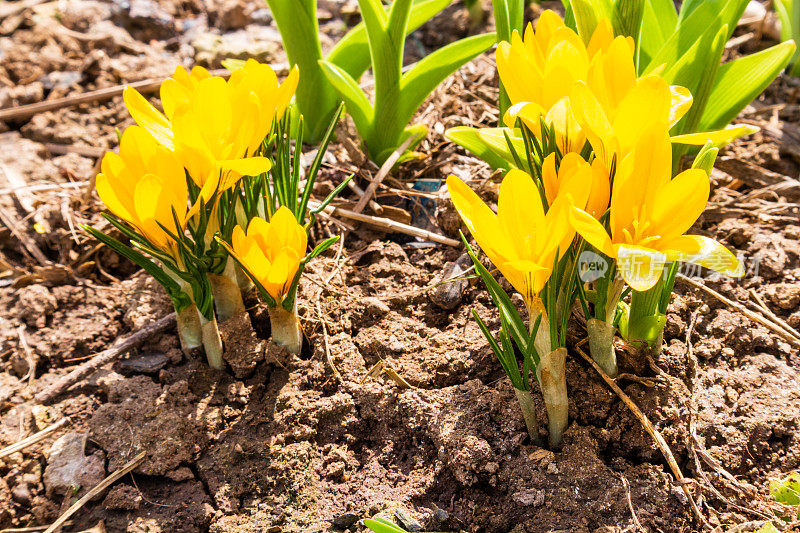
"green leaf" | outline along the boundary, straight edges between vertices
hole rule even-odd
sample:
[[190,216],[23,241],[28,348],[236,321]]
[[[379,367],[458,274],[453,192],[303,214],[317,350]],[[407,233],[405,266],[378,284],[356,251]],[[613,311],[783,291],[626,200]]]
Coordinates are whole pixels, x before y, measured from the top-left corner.
[[322,253],[339,240],[340,236],[332,236],[318,244],[304,259],[303,261],[305,264]]
[[[472,259],[476,272],[484,282],[488,291],[500,313],[507,322],[510,334],[514,341],[523,353],[530,353],[529,344],[534,341],[529,338],[528,333],[520,316],[509,296],[494,278],[490,272],[481,264],[477,256],[462,234],[461,238],[466,248],[468,255]],[[537,366],[539,362],[539,357],[537,353],[534,361]]]
[[[456,127],[447,130],[445,133],[446,138],[464,148],[488,164],[495,169],[509,169],[513,167],[510,161],[505,159],[499,155],[482,140],[480,134],[484,129],[468,127]],[[502,142],[505,143],[505,138]]]
[[144,270],[156,280],[164,288],[168,295],[172,300],[177,312],[180,311],[192,304],[190,297],[183,291],[181,287],[174,279],[155,263],[139,252],[91,226],[85,225],[80,225],[82,229],[123,257],[129,260]]
[[639,39],[644,12],[644,6],[645,0],[617,0],[613,8],[613,26],[617,35],[624,35],[632,37],[635,43],[639,43]]
[[432,91],[447,77],[463,65],[495,44],[497,37],[494,32],[462,39],[439,49],[419,61],[416,66],[403,76],[400,83],[400,96],[398,107],[397,120],[407,123]]
[[319,29],[316,11],[316,0],[266,0],[280,32],[284,49],[290,64],[299,66],[301,74],[295,97],[298,105],[309,125],[308,140],[314,142],[318,141],[338,103],[338,96],[335,90],[327,81],[317,62],[322,59],[322,51],[319,36]]
[[406,530],[383,518],[364,519],[364,525],[374,532],[377,533],[407,533]]
[[364,136],[366,132],[370,131],[374,113],[371,105],[367,97],[353,78],[343,70],[337,66],[324,60],[319,62],[323,72],[328,81],[336,90],[344,101],[348,112],[353,120],[359,132]]
[[641,37],[640,42],[640,57],[640,64],[645,64],[645,58],[648,60],[663,46],[667,38],[671,36],[675,30],[677,25],[678,17],[673,0],[646,0],[644,5]]
[[514,352],[512,347],[510,351],[510,358],[507,344],[508,338],[505,331],[501,331],[500,335],[503,340],[505,348],[500,346],[476,310],[472,309],[472,314],[480,329],[502,366],[513,386],[520,390],[525,390],[522,380],[522,376],[519,369]]
[[517,30],[521,35],[523,31],[523,25],[525,2],[522,0],[493,0],[492,4],[498,41],[510,41],[513,30]]
[[[330,62],[337,65],[354,79],[358,80],[370,66],[370,56],[366,30],[363,22],[357,25],[344,36],[329,53],[325,59]],[[407,35],[413,32],[450,4],[452,0],[419,0],[414,3],[406,30]]]
[[[327,151],[329,144],[333,138],[336,126],[344,110],[344,104],[340,104],[329,125],[327,130],[318,147],[316,155],[306,174],[306,184],[303,191],[298,210],[299,215],[298,219],[301,224],[305,223],[307,212],[307,205],[323,159]],[[338,188],[329,195],[330,200],[326,199],[329,203],[342,189]],[[353,177],[352,176],[344,181],[344,186]]]
[[714,86],[708,99],[708,103],[697,130],[702,131],[718,129],[724,127],[732,120],[769,85],[787,64],[795,50],[795,43],[785,42],[762,51],[724,64],[720,67]]
[[[709,2],[694,9],[689,17],[684,20],[667,39],[662,46],[642,71],[648,73],[665,64],[669,68],[677,62],[706,32],[716,35],[722,25],[713,5]],[[643,28],[643,36],[648,32],[648,28]],[[671,83],[670,78],[664,78]]]
[[612,20],[613,9],[610,0],[571,0],[571,6],[576,22],[579,34],[585,43],[589,42],[600,20],[605,19]]
[[[509,169],[513,166],[510,162],[515,162],[514,156],[511,150],[512,147],[517,154],[526,153],[527,148],[522,137],[522,133],[519,129],[501,128],[481,128],[478,133],[479,139],[493,152],[500,157],[509,162]],[[511,144],[509,147],[509,140]]]
[[774,480],[770,482],[770,492],[777,502],[791,506],[800,506],[800,473],[794,472],[780,480]]
[[692,168],[698,168],[703,170],[710,176],[712,170],[714,166],[717,155],[719,151],[719,148],[714,147],[712,141],[708,141],[703,147],[693,161]]
[[[800,1],[796,0],[774,0],[774,7],[781,23],[781,37],[783,41],[793,40],[796,45],[800,44]],[[800,49],[797,49],[790,62],[793,66],[790,73],[795,76],[800,76]]]

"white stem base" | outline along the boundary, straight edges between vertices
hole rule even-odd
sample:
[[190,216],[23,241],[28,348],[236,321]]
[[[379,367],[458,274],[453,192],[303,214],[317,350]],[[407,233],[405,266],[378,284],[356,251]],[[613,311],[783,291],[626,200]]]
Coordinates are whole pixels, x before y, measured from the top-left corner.
[[587,323],[587,330],[591,357],[603,370],[609,377],[614,378],[618,375],[618,369],[615,351],[613,344],[614,336],[616,329],[612,324],[596,319],[590,319]]
[[193,350],[199,348],[203,344],[200,316],[197,308],[193,303],[177,313],[177,328],[182,350],[187,355]]
[[223,322],[233,317],[245,312],[245,308],[237,279],[236,280],[235,266],[233,260],[228,260],[225,270],[222,274],[208,274],[208,278],[211,284],[215,307],[219,321]]
[[202,328],[202,334],[203,344],[208,362],[210,367],[220,370],[224,370],[223,353],[223,347],[216,319],[208,321],[201,316]]
[[549,439],[551,447],[559,446],[563,433],[568,426],[568,408],[567,391],[565,375],[565,364],[567,352],[566,348],[562,347],[552,351],[542,358],[537,369],[537,375],[543,395],[548,417]]
[[286,311],[282,306],[270,307],[268,310],[270,316],[272,340],[277,344],[283,346],[290,352],[296,354],[300,354],[302,346],[303,336],[297,312],[296,302],[292,312]]

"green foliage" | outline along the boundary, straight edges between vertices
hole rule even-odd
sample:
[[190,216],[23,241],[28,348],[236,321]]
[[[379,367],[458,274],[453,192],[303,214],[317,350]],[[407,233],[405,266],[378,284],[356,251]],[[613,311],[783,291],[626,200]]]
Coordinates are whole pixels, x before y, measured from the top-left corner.
[[[796,44],[800,44],[800,0],[774,0],[773,5],[781,23],[781,37],[783,41],[793,40]],[[791,66],[790,73],[795,76],[800,76],[800,49],[797,49],[791,60]]]
[[407,128],[409,121],[428,95],[450,74],[494,44],[496,37],[494,33],[469,37],[445,46],[422,59],[411,69],[403,75],[402,66],[406,35],[409,31],[412,5],[417,10],[417,5],[410,0],[395,0],[387,12],[378,0],[359,0],[369,48],[372,70],[375,81],[373,104],[358,84],[357,77],[332,61],[320,59],[319,64],[327,80],[334,88],[345,103],[372,160],[379,164],[383,163],[393,151],[411,137],[417,142],[424,137],[420,128]]
[[795,472],[788,474],[785,478],[778,480],[774,480],[770,482],[770,492],[777,502],[791,506],[800,506],[800,473]]
[[[282,37],[284,48],[291,64],[299,66],[301,75],[296,94],[296,101],[301,113],[306,117],[308,142],[317,142],[322,138],[326,126],[335,112],[336,107],[341,99],[339,88],[331,82],[322,61],[340,70],[353,80],[359,80],[370,66],[374,68],[367,25],[363,22],[354,27],[340,40],[327,56],[322,55],[316,11],[316,0],[267,0]],[[400,36],[394,35],[395,46],[401,46],[404,37],[418,28],[450,4],[451,0],[413,0],[413,7],[408,14]],[[378,9],[385,14],[384,7],[377,2],[371,2],[370,10]]]
[[392,522],[384,518],[364,519],[364,524],[367,528],[376,533],[407,533],[406,530],[396,525]]

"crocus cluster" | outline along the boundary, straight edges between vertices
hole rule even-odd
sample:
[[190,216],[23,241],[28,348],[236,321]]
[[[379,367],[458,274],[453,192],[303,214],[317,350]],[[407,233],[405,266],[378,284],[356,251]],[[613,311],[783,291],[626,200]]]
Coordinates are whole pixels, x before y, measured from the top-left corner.
[[[504,149],[514,163],[501,183],[496,215],[461,179],[451,176],[447,183],[453,202],[474,239],[503,276],[523,298],[528,312],[528,338],[511,328],[516,312],[496,297],[503,323],[501,334],[510,336],[524,355],[530,342],[534,348],[533,366],[547,406],[550,442],[555,446],[568,422],[564,364],[566,352],[566,324],[575,302],[585,317],[592,356],[611,377],[618,373],[612,342],[624,308],[627,326],[622,333],[632,342],[650,346],[660,343],[660,328],[650,328],[647,336],[636,338],[635,317],[653,319],[665,309],[636,310],[635,303],[668,301],[677,262],[691,262],[730,276],[742,276],[742,264],[723,245],[707,237],[687,234],[705,208],[710,192],[709,174],[718,146],[754,130],[749,126],[737,126],[718,131],[670,137],[670,131],[692,107],[692,95],[685,87],[671,86],[656,73],[638,76],[635,64],[636,45],[631,37],[615,36],[610,20],[601,20],[587,43],[555,13],[545,10],[537,24],[499,44],[496,55],[499,75],[511,103],[505,115]],[[703,145],[698,161],[712,164],[672,174],[681,163],[673,160],[672,143]],[[600,272],[585,272],[588,256],[606,267]],[[487,270],[481,275],[495,298],[499,291]],[[498,356],[507,358],[509,350],[491,339]],[[627,292],[631,293],[631,306],[620,302]]]
[[[254,199],[253,183],[263,183],[272,167],[270,145],[279,127],[297,86],[299,73],[296,67],[281,84],[270,66],[249,59],[233,71],[228,79],[212,75],[200,66],[188,72],[180,66],[159,87],[163,114],[130,86],[124,92],[124,102],[137,124],[126,129],[121,136],[119,151],[105,154],[97,180],[97,192],[112,214],[107,217],[130,241],[130,246],[92,229],[92,234],[147,269],[165,288],[175,304],[180,337],[185,351],[203,345],[211,367],[223,368],[222,347],[216,323],[245,312],[240,287],[248,285],[248,277],[266,290],[272,307],[279,307],[297,287],[297,278],[306,259],[307,229],[290,210],[283,206],[276,210],[262,208],[272,199]],[[295,306],[291,307],[286,318],[279,313],[273,339],[299,352],[302,338]],[[256,207],[248,217],[239,203],[244,196]],[[280,335],[290,323],[291,335]]]

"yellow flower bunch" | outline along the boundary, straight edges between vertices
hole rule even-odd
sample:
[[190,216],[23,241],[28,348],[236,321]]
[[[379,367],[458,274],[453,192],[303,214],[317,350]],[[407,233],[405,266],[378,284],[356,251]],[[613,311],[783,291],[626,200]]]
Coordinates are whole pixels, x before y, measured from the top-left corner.
[[227,190],[243,176],[260,174],[269,170],[271,164],[267,158],[254,155],[268,133],[275,118],[280,118],[286,109],[296,89],[299,76],[297,68],[293,69],[283,84],[279,84],[271,67],[251,59],[233,73],[228,81],[197,67],[189,74],[180,66],[162,85],[160,93],[166,115],[160,113],[133,88],[127,87],[123,96],[133,118],[165,147],[175,151],[195,183],[201,187],[201,197],[208,202],[214,193]]
[[[160,112],[130,86],[123,93],[125,103],[137,125],[129,127],[122,135],[119,153],[109,152],[104,156],[96,183],[99,196],[114,216],[108,218],[131,242],[132,246],[124,245],[111,237],[90,228],[92,234],[154,275],[172,297],[178,316],[179,332],[186,350],[203,344],[211,366],[222,368],[222,349],[213,308],[222,320],[244,311],[234,263],[226,260],[214,238],[225,227],[230,232],[241,208],[236,205],[244,194],[240,191],[223,197],[222,193],[237,185],[242,177],[261,175],[272,167],[261,146],[269,136],[272,125],[285,113],[297,85],[298,72],[295,68],[281,84],[270,67],[250,59],[233,72],[229,80],[211,74],[200,66],[188,72],[181,66],[161,84],[160,92],[164,113]],[[306,240],[294,242],[302,248],[295,254],[303,257]],[[297,271],[298,258],[293,258],[293,272]],[[142,255],[142,251],[151,256],[155,261]]]
[[[553,11],[544,11],[535,25],[499,44],[496,55],[499,78],[511,104],[503,119],[507,128],[487,129],[458,137],[465,144],[515,162],[500,185],[497,215],[462,181],[450,176],[447,183],[453,203],[477,244],[527,304],[529,339],[520,333],[516,311],[491,274],[472,259],[501,313],[501,343],[496,342],[480,319],[479,324],[514,384],[527,423],[531,415],[524,378],[517,367],[515,352],[539,355],[525,364],[533,365],[548,408],[551,442],[556,443],[565,424],[566,388],[564,379],[565,331],[572,302],[578,299],[585,318],[592,356],[609,375],[617,375],[617,364],[612,342],[618,325],[626,339],[657,345],[678,262],[691,262],[730,276],[742,276],[742,264],[723,245],[708,237],[686,234],[705,208],[710,192],[709,173],[719,146],[757,129],[749,126],[735,126],[714,132],[692,133],[670,137],[670,131],[685,118],[694,101],[687,88],[666,83],[657,68],[642,76],[637,75],[633,38],[614,35],[610,21],[601,18],[587,43]],[[680,161],[673,161],[673,143],[704,145],[693,168],[672,176]],[[581,278],[586,257],[606,265],[595,277]],[[631,289],[630,305],[621,301],[626,283]],[[492,153],[473,142],[474,134]],[[512,338],[518,349],[511,349]]]
[[[655,72],[641,77],[637,76],[635,65],[635,43],[631,37],[615,36],[607,19],[600,20],[588,45],[553,11],[548,10],[541,14],[535,29],[530,25],[526,28],[524,39],[515,31],[510,42],[499,43],[497,51],[497,67],[500,78],[513,104],[504,117],[504,123],[511,129],[520,119],[541,142],[540,120],[553,129],[557,146],[562,153],[581,152],[588,138],[596,157],[610,170],[615,156],[621,159],[631,150],[637,138],[657,124],[666,123],[671,128],[681,120],[692,105],[692,95],[686,88],[668,84]],[[679,136],[672,140],[684,144],[705,144],[709,139],[719,146],[739,136],[752,133],[758,128],[738,126],[717,131]]]

